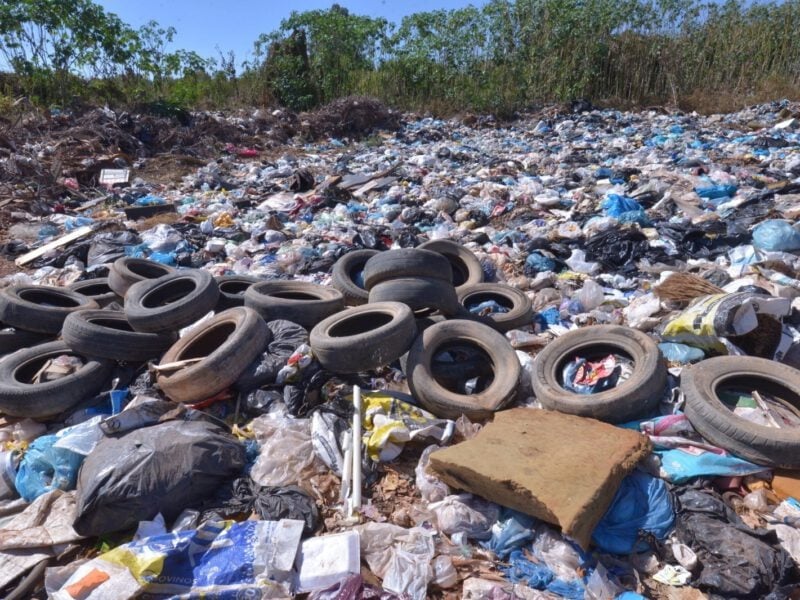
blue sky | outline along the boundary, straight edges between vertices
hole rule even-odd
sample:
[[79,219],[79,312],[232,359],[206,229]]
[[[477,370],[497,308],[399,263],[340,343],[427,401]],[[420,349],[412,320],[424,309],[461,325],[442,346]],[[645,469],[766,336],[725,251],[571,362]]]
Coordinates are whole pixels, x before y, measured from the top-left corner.
[[[224,52],[231,50],[235,52],[237,65],[247,58],[253,47],[253,43],[260,34],[272,31],[294,10],[300,11],[329,8],[334,1],[297,0],[281,3],[272,1],[244,0],[94,0],[109,12],[117,14],[122,20],[136,28],[150,20],[156,20],[163,26],[173,26],[177,31],[173,49],[181,48],[195,51],[205,57],[219,58],[217,47]],[[339,4],[358,14],[383,17],[398,24],[404,15],[423,11],[458,8],[471,4],[479,6],[484,3],[480,0],[373,0],[338,0]]]

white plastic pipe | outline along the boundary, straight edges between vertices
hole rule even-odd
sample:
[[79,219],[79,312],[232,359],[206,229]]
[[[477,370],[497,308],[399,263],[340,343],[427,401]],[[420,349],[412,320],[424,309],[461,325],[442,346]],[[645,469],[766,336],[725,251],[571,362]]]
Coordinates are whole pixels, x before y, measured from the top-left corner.
[[361,505],[362,481],[362,462],[361,458],[362,440],[362,435],[361,410],[362,406],[361,397],[361,391],[358,386],[354,386],[353,391],[354,414],[353,419],[352,469],[352,482],[351,486],[352,492],[350,508],[353,512],[360,511]]
[[342,469],[342,484],[340,494],[340,500],[344,507],[345,513],[349,516],[350,514],[348,505],[350,496],[352,473],[352,440],[345,437],[343,442],[344,458],[343,456],[344,463]]

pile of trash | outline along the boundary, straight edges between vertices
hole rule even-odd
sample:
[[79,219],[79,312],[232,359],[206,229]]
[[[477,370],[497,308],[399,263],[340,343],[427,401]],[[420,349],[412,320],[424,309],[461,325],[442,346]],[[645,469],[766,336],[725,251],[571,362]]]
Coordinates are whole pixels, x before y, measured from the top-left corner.
[[[302,121],[289,144],[271,152],[243,137],[214,134],[215,156],[179,181],[158,184],[140,175],[165,156],[156,154],[100,168],[103,190],[75,182],[82,199],[53,186],[35,205],[13,202],[0,251],[14,270],[0,280],[0,592],[4,597],[96,600],[127,598],[471,598],[791,598],[800,583],[800,106],[783,101],[720,116],[603,110],[545,111],[508,124],[406,117],[401,127],[356,142],[347,128],[317,142],[305,141]],[[376,112],[370,128],[396,120]]]

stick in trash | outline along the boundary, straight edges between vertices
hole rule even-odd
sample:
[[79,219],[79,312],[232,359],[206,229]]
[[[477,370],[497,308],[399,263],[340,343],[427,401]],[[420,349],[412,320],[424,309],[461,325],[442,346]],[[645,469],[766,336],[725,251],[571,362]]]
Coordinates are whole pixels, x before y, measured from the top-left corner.
[[781,425],[776,421],[771,412],[770,408],[758,392],[754,390],[752,393],[752,396],[759,407],[764,413],[771,426],[777,428],[781,428]]

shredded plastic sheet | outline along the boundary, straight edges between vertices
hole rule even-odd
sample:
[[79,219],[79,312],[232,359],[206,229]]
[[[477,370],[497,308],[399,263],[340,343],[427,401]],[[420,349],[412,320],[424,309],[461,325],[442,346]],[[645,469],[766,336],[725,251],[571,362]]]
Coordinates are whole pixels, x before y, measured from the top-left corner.
[[362,403],[364,439],[369,457],[374,461],[390,461],[399,456],[405,444],[413,440],[443,443],[449,441],[455,429],[455,421],[440,419],[428,412],[396,398],[377,392],[362,393]]
[[679,413],[648,420],[632,422],[621,426],[638,430],[649,436],[654,446],[653,452],[659,459],[659,476],[672,483],[684,483],[698,477],[707,476],[732,476],[745,475],[763,472],[765,468],[734,456],[702,439],[696,432],[684,414]]
[[148,598],[193,597],[211,597],[221,600],[238,600],[245,597],[262,598],[287,597],[290,592],[290,575],[298,549],[304,525],[302,521],[282,520],[280,521],[206,522],[197,529],[148,537],[119,546],[78,567],[49,597],[56,600],[122,600],[146,594]]

